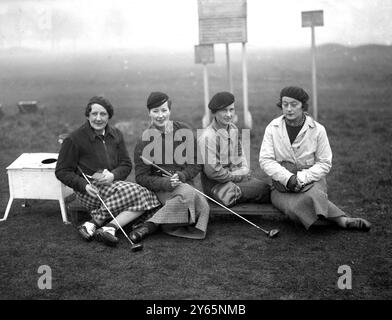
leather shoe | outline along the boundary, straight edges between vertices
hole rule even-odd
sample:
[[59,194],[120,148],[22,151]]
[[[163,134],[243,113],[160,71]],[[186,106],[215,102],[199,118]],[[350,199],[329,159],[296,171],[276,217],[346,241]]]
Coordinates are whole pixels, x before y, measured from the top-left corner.
[[101,228],[94,233],[94,237],[96,241],[102,242],[109,246],[116,246],[119,241],[119,239],[115,236],[110,233],[111,232],[105,231]]
[[349,229],[355,229],[363,231],[369,231],[371,227],[371,223],[364,219],[360,218],[349,218],[349,219],[346,224],[346,228]]
[[141,242],[146,236],[150,234],[150,231],[148,227],[143,225],[143,226],[137,228],[130,232],[129,237],[130,238],[132,242],[137,243]]
[[82,225],[77,228],[78,232],[83,239],[89,242],[90,241],[93,239],[93,235],[89,233],[84,225]]

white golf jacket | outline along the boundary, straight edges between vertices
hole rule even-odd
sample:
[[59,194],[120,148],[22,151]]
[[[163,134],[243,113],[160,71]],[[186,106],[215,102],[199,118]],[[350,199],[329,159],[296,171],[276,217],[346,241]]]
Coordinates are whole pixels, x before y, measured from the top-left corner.
[[288,181],[293,174],[278,163],[284,161],[289,161],[295,163],[298,168],[306,168],[296,173],[300,184],[305,184],[319,180],[328,174],[332,166],[332,153],[325,128],[311,117],[307,114],[304,125],[291,146],[283,115],[273,120],[266,128],[259,156],[259,162],[262,169],[269,176],[286,186]]

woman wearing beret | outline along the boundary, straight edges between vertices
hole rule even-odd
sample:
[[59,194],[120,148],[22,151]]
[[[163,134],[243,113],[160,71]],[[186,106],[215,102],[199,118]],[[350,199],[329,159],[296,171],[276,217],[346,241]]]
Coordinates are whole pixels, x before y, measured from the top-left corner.
[[261,167],[273,180],[273,186],[271,194],[271,200],[272,204],[295,221],[300,222],[307,229],[314,225],[327,224],[333,223],[345,229],[355,229],[365,231],[370,230],[371,224],[363,218],[352,218],[328,200],[326,178],[332,166],[332,153],[325,128],[307,113],[309,95],[300,87],[286,87],[281,90],[278,107],[282,109],[282,116],[275,119],[266,127],[264,136],[260,151],[259,159]]
[[203,171],[201,179],[204,192],[227,206],[232,206],[237,203],[246,202],[266,203],[270,202],[270,186],[267,182],[251,177],[249,168],[240,140],[239,130],[233,122],[235,114],[235,96],[229,92],[219,92],[212,97],[208,106],[211,111],[213,116],[213,120],[203,131],[198,140],[199,147],[204,163]]
[[[209,206],[205,198],[197,193],[190,185],[193,185],[193,179],[201,170],[201,165],[197,164],[197,146],[192,128],[183,122],[170,120],[171,108],[171,101],[167,95],[161,92],[152,92],[149,96],[147,102],[151,124],[148,129],[143,132],[142,138],[138,141],[134,151],[135,171],[135,178],[137,183],[156,193],[163,206],[148,220],[142,225],[131,232],[129,237],[136,243],[157,230],[158,226],[165,232],[171,235],[195,239],[201,239],[205,238],[209,216]],[[152,162],[172,175],[168,176],[150,163]],[[148,160],[143,161],[142,156]]]
[[[77,198],[84,207],[91,211],[91,220],[78,227],[79,234],[87,241],[94,239],[101,241],[110,246],[114,246],[118,243],[118,239],[115,235],[118,225],[111,217],[97,196],[98,193],[122,227],[137,218],[145,212],[160,206],[160,202],[153,193],[137,184],[125,181],[132,169],[132,163],[127,152],[122,134],[118,129],[109,125],[109,120],[113,115],[113,105],[104,97],[95,96],[89,101],[85,110],[87,122],[64,139],[58,158],[55,173],[57,178],[75,191]],[[82,172],[91,178],[92,186],[83,177]]]

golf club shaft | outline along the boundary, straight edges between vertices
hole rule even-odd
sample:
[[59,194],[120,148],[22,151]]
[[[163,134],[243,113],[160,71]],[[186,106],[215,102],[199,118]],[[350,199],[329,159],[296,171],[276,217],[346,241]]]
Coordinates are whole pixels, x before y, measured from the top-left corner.
[[[214,199],[208,196],[194,187],[188,184],[191,187],[196,191],[205,197],[210,200],[227,210],[256,228],[262,231],[267,234],[269,234],[269,232],[260,227],[243,217],[232,210],[228,208]],[[156,168],[160,170],[167,175],[171,176],[173,175],[169,172],[161,168],[157,165],[142,156],[140,156],[142,159]]]
[[268,234],[268,232],[262,228],[258,226],[242,216],[238,214],[229,208],[220,203],[214,199],[206,195],[200,191],[196,188],[190,185],[193,189],[210,200],[227,210],[245,221],[258,229],[259,229]]
[[[118,226],[119,228],[131,244],[134,245],[134,244],[129,238],[115,217],[112,213],[110,209],[108,208],[106,204],[98,193],[96,194],[99,199],[111,216]],[[81,169],[79,167],[79,169],[82,174],[84,178],[88,183],[88,184],[92,186],[92,184]]]

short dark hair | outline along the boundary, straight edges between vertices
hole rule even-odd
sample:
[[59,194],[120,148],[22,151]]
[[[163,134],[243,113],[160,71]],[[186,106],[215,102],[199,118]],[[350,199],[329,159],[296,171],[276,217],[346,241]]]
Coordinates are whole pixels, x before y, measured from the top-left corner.
[[91,111],[91,108],[93,104],[98,104],[105,108],[108,113],[109,117],[109,119],[112,118],[113,114],[114,114],[114,110],[112,105],[109,101],[109,100],[102,96],[95,96],[91,98],[88,103],[85,110],[85,116],[88,117]]

